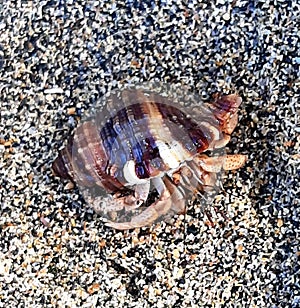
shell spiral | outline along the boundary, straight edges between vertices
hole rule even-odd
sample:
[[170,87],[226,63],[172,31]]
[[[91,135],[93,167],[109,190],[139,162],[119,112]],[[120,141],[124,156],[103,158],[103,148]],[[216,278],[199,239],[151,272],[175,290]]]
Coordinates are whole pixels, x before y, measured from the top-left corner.
[[133,185],[145,182],[150,178],[160,177],[165,173],[176,168],[181,164],[192,159],[195,154],[211,149],[212,143],[223,138],[219,119],[223,118],[224,113],[238,107],[229,101],[225,102],[223,106],[213,105],[212,109],[203,106],[183,107],[169,98],[152,92],[146,93],[140,90],[124,90],[120,96],[112,94],[109,98],[106,108],[96,113],[94,117],[84,122],[77,128],[64,149],[62,149],[53,164],[53,169],[56,175],[66,178],[86,187],[90,187],[96,185],[103,188],[108,192],[117,192]]

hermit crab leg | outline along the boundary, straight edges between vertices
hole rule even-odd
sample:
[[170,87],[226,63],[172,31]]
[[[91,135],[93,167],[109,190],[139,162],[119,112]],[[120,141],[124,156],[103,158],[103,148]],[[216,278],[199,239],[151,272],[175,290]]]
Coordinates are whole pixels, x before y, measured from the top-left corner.
[[128,222],[121,222],[119,223],[111,221],[107,222],[105,225],[119,230],[125,230],[129,229],[138,228],[151,224],[161,216],[166,214],[170,209],[172,205],[172,200],[170,192],[165,186],[164,189],[159,199],[146,209],[138,215],[134,217]]
[[120,196],[120,194],[116,194],[112,197],[106,198],[102,198],[102,203],[105,202],[106,204],[107,211],[119,211],[123,209],[125,209],[125,211],[130,211],[137,208],[138,207],[144,202],[147,200],[150,188],[150,181],[145,183],[135,185],[134,195],[130,194],[125,196]]
[[239,154],[227,155],[216,157],[209,157],[203,154],[204,155],[199,155],[194,158],[195,163],[196,162],[198,166],[202,167],[205,171],[210,172],[216,173],[221,171],[222,169],[225,170],[234,170],[239,168],[243,166],[247,160],[247,156],[245,155]]
[[152,181],[153,184],[159,195],[161,195],[165,189],[165,184],[163,180],[161,179],[163,178],[158,177],[157,178],[153,178]]
[[234,130],[237,125],[238,121],[238,114],[236,113],[234,114],[233,114],[231,118],[227,120],[228,121],[224,124],[223,131],[223,132],[229,135],[231,135],[231,134]]
[[193,194],[197,191],[202,183],[201,179],[197,177],[197,176],[192,169],[186,166],[182,166],[181,169],[181,176],[180,185],[185,188],[185,189]]
[[143,202],[145,202],[147,199],[149,194],[150,188],[150,181],[145,182],[147,183],[140,184],[136,184],[135,187],[135,198],[140,201]]
[[127,210],[131,210],[139,206],[140,205],[136,205],[137,201],[135,197],[131,195],[120,197],[116,196],[112,196],[110,195],[106,197],[106,196],[91,197],[87,195],[86,194],[85,198],[89,205],[90,204],[95,212],[99,214],[112,212],[115,211],[120,211],[124,209],[127,211]]
[[172,205],[170,211],[173,211],[173,213],[171,213],[171,215],[175,213],[176,214],[185,212],[186,203],[186,199],[184,194],[180,192],[179,188],[175,185],[172,182],[168,177],[165,177],[164,182],[168,190],[170,191],[172,200]]

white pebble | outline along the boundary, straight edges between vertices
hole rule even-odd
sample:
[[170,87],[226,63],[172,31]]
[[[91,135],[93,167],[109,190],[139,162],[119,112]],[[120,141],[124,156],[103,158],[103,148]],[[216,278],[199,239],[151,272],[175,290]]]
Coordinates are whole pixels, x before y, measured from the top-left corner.
[[223,15],[223,19],[226,21],[229,21],[231,17],[231,16],[229,12],[227,12]]

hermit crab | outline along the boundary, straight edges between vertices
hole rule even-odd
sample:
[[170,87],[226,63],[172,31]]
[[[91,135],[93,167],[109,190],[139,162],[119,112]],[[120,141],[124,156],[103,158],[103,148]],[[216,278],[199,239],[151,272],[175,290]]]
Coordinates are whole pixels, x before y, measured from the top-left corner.
[[188,200],[192,198],[200,192],[204,193],[212,190],[216,183],[218,173],[222,170],[233,170],[242,167],[246,160],[246,156],[241,154],[226,155],[222,150],[229,141],[230,136],[238,122],[238,108],[241,103],[241,98],[235,94],[219,96],[211,103],[202,103],[189,94],[177,95],[137,87],[122,90],[112,94],[106,98],[105,105],[95,112],[93,116],[84,121],[75,131],[54,162],[52,168],[57,176],[70,180],[79,185],[88,204],[106,219],[106,225],[118,229],[123,230],[150,225],[156,221],[184,211]]

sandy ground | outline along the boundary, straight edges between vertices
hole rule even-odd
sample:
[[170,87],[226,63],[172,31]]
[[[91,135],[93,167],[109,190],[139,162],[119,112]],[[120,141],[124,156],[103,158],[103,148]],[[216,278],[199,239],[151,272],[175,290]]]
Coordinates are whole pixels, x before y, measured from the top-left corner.
[[[299,27],[300,1],[210,1],[162,1],[8,1],[0,3],[0,232],[0,307],[300,307],[299,263],[300,249],[299,194],[299,88],[300,56]],[[213,212],[214,226],[210,225],[208,219],[191,206],[184,215],[151,227],[122,232],[105,227],[101,218],[87,208],[78,189],[64,190],[65,184],[51,175],[51,164],[78,121],[92,105],[110,89],[123,84],[155,80],[181,84],[198,94],[206,102],[216,93],[238,93],[243,99],[238,126],[228,147],[228,152],[248,154],[247,164],[241,170],[225,173],[224,188],[214,203],[226,209],[226,218]]]

